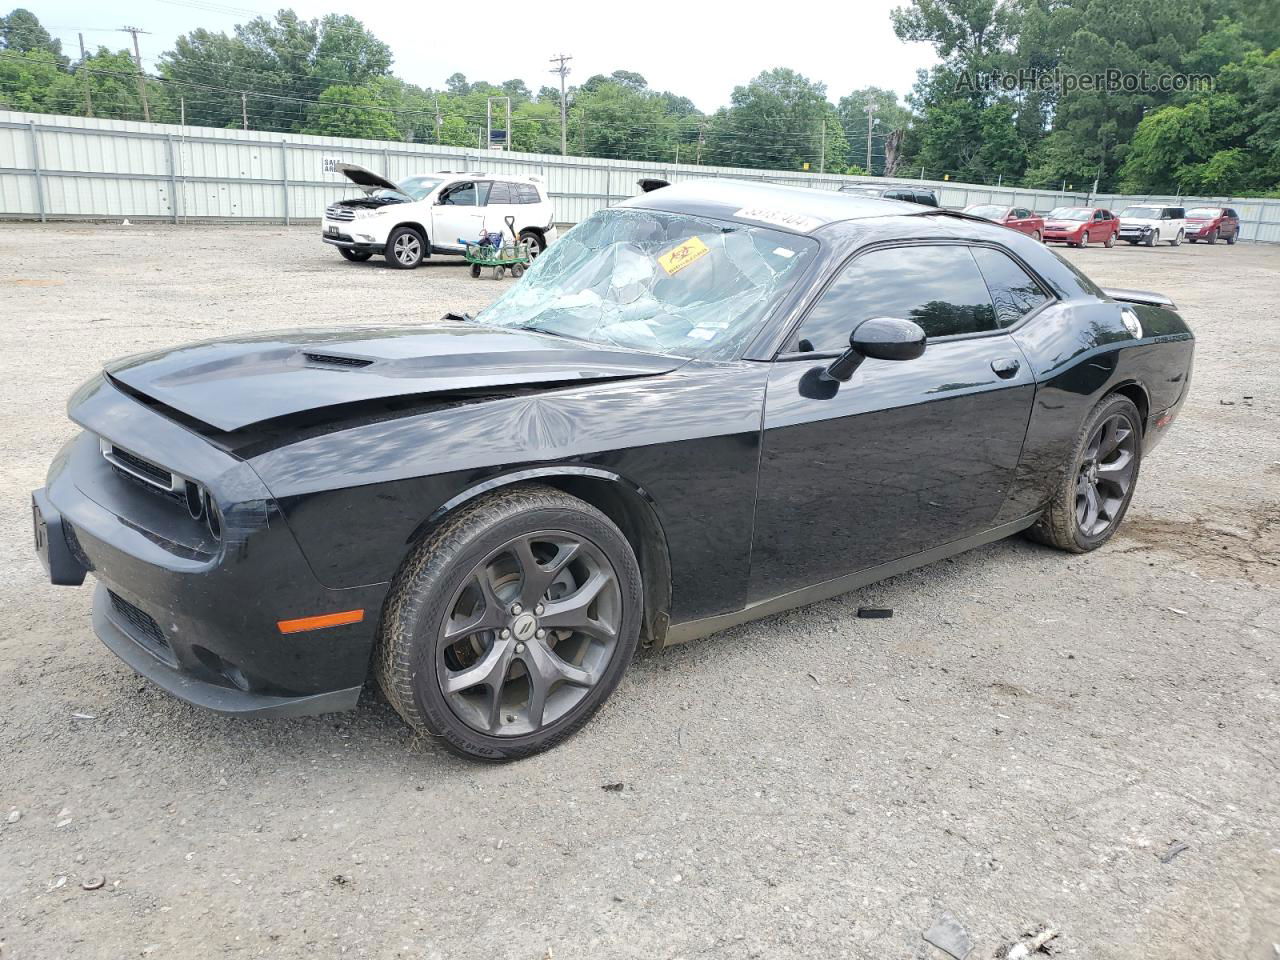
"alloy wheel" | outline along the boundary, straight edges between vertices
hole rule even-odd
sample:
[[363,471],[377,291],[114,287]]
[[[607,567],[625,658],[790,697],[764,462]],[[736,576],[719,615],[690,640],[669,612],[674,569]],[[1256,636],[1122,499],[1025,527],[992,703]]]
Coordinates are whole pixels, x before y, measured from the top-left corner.
[[1106,419],[1096,427],[1087,444],[1078,472],[1076,487],[1076,520],[1081,533],[1090,538],[1102,535],[1119,517],[1134,479],[1137,465],[1135,432],[1127,416],[1117,413]]
[[415,263],[421,257],[421,242],[415,234],[405,233],[395,239],[393,250],[395,257],[401,264],[408,265]]
[[472,569],[450,601],[437,646],[436,678],[452,712],[466,725],[489,736],[511,737],[531,734],[563,718],[585,698],[602,677],[617,648],[623,618],[618,574],[601,548],[575,533],[551,530],[518,536],[490,553]]

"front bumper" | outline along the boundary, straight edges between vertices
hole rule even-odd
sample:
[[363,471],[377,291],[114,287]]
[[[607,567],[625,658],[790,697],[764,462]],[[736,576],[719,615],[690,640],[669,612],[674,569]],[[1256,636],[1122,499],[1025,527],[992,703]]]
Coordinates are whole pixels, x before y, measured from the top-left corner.
[[1118,238],[1122,240],[1144,240],[1156,229],[1149,225],[1131,225],[1129,226],[1121,225],[1118,232]]
[[1082,232],[1078,230],[1068,231],[1046,227],[1043,232],[1043,239],[1047,242],[1051,241],[1058,242],[1079,242]]
[[[41,525],[52,582],[73,583],[88,571],[99,581],[92,620],[98,637],[126,663],[176,697],[209,709],[244,716],[295,715],[351,708],[366,677],[385,586],[329,589],[316,580],[274,501],[248,465],[129,398],[101,379],[72,401],[72,416],[89,429],[66,445],[51,465],[46,487],[36,492],[38,551]],[[99,433],[139,455],[202,481],[222,508],[221,540],[216,539],[178,503],[115,470],[102,458]],[[355,609],[365,611],[361,622],[300,633],[282,634],[278,621]]]
[[361,252],[374,253],[384,253],[386,238],[370,228],[367,218],[362,220],[346,221],[332,221],[324,218],[321,225],[321,240],[328,244]]

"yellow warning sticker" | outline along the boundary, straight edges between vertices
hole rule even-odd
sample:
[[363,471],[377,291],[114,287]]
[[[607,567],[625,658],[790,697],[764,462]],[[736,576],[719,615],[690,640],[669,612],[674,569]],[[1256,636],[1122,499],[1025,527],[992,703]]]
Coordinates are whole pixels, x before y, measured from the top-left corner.
[[673,249],[657,258],[659,263],[668,275],[673,275],[709,253],[709,249],[703,241],[696,236],[689,238]]

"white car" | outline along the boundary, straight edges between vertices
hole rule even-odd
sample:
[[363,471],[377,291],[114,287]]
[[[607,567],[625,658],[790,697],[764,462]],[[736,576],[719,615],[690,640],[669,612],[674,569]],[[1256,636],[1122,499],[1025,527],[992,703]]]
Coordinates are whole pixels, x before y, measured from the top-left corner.
[[1186,235],[1185,211],[1183,207],[1154,204],[1129,205],[1121,211],[1118,238],[1134,245],[1141,242],[1149,246],[1165,241],[1177,247]]
[[344,259],[361,262],[376,254],[384,256],[391,267],[410,270],[432,254],[463,254],[466,242],[478,241],[483,233],[502,233],[510,240],[513,226],[516,238],[529,241],[531,256],[539,255],[556,237],[554,209],[540,178],[494,174],[439,172],[413,176],[397,184],[359,165],[340,163],[336,168],[364,191],[365,197],[337,201],[326,208],[321,226],[323,242],[336,246]]

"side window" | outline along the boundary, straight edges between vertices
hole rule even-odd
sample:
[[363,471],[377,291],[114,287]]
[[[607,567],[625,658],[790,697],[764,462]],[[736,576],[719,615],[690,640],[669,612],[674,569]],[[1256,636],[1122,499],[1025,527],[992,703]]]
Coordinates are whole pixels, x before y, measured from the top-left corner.
[[984,278],[995,308],[996,320],[1000,328],[1010,326],[1049,300],[1049,296],[1041,287],[1018,263],[1001,251],[981,247],[972,249],[972,253]]
[[1019,219],[1029,219],[1033,214],[1028,210],[1024,208],[1018,208],[1015,213],[1015,216]]
[[464,182],[449,187],[441,194],[441,204],[448,205],[473,206],[477,205],[477,193],[476,184],[471,182]]
[[850,332],[859,322],[875,317],[907,318],[919,324],[931,338],[997,329],[996,314],[986,285],[969,250],[965,246],[923,245],[896,247],[872,251],[854,260],[843,270],[810,311],[799,330],[799,349],[827,353],[841,352],[847,348]]
[[914,195],[915,202],[925,205],[937,207],[937,201],[933,193],[929,191],[921,191]]
[[510,204],[515,202],[511,194],[511,184],[500,181],[495,181],[492,184],[487,201],[487,205]]
[[531,184],[511,184],[512,188],[515,192],[517,198],[514,202],[525,204],[534,204],[540,202],[541,199],[535,186]]
[[1225,212],[1226,216],[1237,219],[1238,215],[1234,209],[1227,209]]

